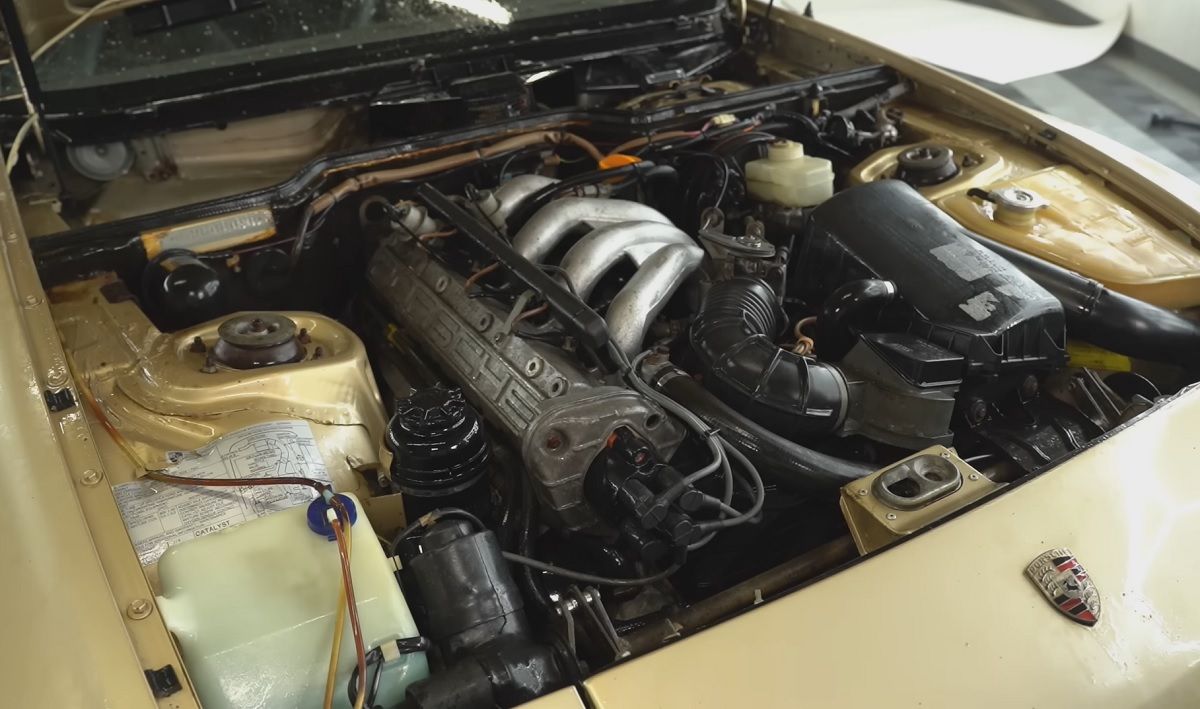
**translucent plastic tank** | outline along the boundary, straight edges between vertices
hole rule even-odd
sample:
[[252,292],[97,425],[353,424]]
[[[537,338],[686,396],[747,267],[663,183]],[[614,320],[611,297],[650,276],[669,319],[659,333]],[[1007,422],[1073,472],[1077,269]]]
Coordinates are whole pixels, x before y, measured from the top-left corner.
[[[303,505],[168,548],[157,567],[163,591],[157,604],[169,628],[176,636],[188,671],[205,709],[321,709],[341,581],[337,544],[309,529]],[[395,639],[417,636],[418,631],[389,563],[360,504],[353,530],[352,575],[367,650]],[[400,703],[407,685],[428,676],[426,657],[422,653],[405,655],[385,665],[376,702],[386,707]],[[335,707],[349,708],[346,686],[357,659],[347,617],[341,649]]]
[[814,206],[832,197],[834,177],[831,162],[825,159],[806,156],[803,145],[788,140],[780,140],[769,145],[766,158],[751,161],[746,164],[747,189],[753,199],[793,208]]
[[1004,205],[974,198],[964,192],[941,199],[938,204],[964,226],[980,234],[1092,278],[1121,293],[1167,308],[1188,308],[1200,305],[1200,252],[1183,234],[1171,234],[1164,226],[1098,181],[1069,166],[1057,166],[987,185],[985,190],[994,194],[1017,192],[1034,195],[1044,206],[1025,215],[1014,215]]

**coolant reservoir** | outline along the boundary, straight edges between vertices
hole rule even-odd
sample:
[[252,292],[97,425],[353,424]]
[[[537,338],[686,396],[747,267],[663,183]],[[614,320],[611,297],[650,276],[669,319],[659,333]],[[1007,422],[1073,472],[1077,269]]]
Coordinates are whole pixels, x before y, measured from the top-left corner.
[[833,178],[832,163],[828,160],[805,155],[803,145],[788,140],[779,140],[769,145],[766,158],[751,161],[746,164],[747,189],[752,199],[794,208],[814,206],[830,198],[833,192]]
[[968,229],[1097,280],[1116,291],[1166,308],[1185,308],[1200,305],[1200,252],[1184,236],[1171,233],[1159,222],[1101,184],[1069,166],[1056,166],[989,184],[982,191],[989,195],[985,200],[962,191],[939,199],[937,204]]
[[[163,592],[157,604],[168,627],[176,636],[188,672],[205,709],[321,709],[341,581],[337,544],[309,528],[305,506],[299,506],[170,547],[159,561],[158,571]],[[352,578],[366,649],[419,634],[409,609],[367,516],[360,513],[352,528]],[[424,652],[399,656],[385,663],[375,703],[393,707],[403,699],[406,686],[429,675]],[[341,647],[334,707],[349,708],[346,685],[357,660],[348,617]]]

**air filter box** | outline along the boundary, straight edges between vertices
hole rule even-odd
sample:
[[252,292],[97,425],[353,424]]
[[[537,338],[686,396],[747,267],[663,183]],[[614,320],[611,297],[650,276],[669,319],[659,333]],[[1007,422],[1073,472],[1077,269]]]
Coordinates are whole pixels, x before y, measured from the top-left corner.
[[817,304],[842,283],[865,278],[881,278],[895,282],[900,297],[863,329],[878,332],[908,332],[964,357],[965,375],[1005,374],[1022,370],[1055,368],[1065,364],[1065,329],[1063,309],[1056,298],[1001,257],[974,242],[965,229],[910,186],[897,180],[883,180],[846,189],[811,212],[797,252],[790,262],[789,294]]

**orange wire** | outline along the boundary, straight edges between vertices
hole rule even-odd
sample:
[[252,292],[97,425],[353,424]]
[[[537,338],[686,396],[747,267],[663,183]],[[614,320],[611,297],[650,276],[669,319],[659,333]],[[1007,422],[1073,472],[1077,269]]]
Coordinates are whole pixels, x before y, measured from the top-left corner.
[[[337,687],[337,674],[341,651],[341,647],[344,630],[346,611],[346,589],[344,583],[339,583],[339,590],[335,620],[335,628],[330,653],[330,658],[327,673],[323,709],[332,709],[335,694]],[[353,546],[353,535],[347,535],[347,552],[352,558]]]
[[342,578],[346,593],[346,600],[356,651],[358,670],[358,697],[354,709],[360,709],[365,701],[367,676],[366,651],[354,592],[346,536],[341,524],[350,517],[342,504],[335,496],[331,502],[338,518],[337,522],[331,525],[338,545],[342,574]]
[[496,262],[477,271],[467,278],[464,284],[464,290],[468,290],[482,278],[497,270],[501,265],[497,262]]
[[520,322],[533,317],[543,314],[549,310],[549,306],[544,304],[526,311],[515,318],[514,322]]

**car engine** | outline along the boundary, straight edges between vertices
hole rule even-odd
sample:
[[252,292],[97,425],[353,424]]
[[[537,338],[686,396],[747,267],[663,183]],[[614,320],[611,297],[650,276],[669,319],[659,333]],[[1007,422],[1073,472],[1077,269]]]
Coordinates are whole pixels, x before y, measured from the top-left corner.
[[[281,683],[232,682],[242,667],[288,679],[301,706],[320,706],[329,628],[353,624],[357,646],[336,639],[329,674],[342,707],[370,691],[372,707],[512,707],[701,629],[906,538],[1047,469],[1136,417],[1185,384],[1200,339],[1195,323],[1171,309],[1200,304],[1127,288],[1021,245],[1058,209],[1057,230],[1082,202],[1045,186],[1075,173],[1046,159],[1037,190],[998,172],[990,151],[1022,148],[946,138],[956,124],[901,105],[911,86],[890,72],[872,69],[662,105],[557,122],[515,119],[398,150],[346,155],[317,165],[306,188],[290,186],[263,203],[184,212],[137,227],[107,224],[88,245],[48,238],[37,250],[79,393],[111,467],[129,471],[113,488],[143,565],[156,570],[160,607],[206,706],[242,707],[247,686],[268,706],[288,706]],[[242,508],[258,510],[242,525],[207,518],[182,542],[145,533],[152,495],[189,486],[250,486]],[[344,621],[334,564],[339,552],[362,607]],[[1078,217],[1079,238],[1112,245],[1098,225]],[[225,610],[233,606],[265,610],[231,625]],[[1091,201],[1136,214],[1106,191]],[[1147,226],[1141,236],[1165,245],[1170,236]],[[300,603],[300,586],[314,588],[312,606]]]

